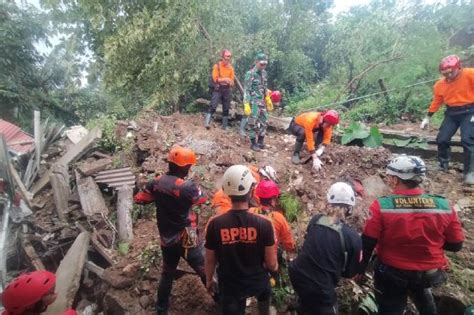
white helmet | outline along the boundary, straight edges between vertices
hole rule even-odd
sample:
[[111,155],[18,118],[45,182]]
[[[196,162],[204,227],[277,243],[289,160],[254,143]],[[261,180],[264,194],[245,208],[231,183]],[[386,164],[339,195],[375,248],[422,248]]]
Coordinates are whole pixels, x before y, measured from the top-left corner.
[[344,182],[335,182],[329,189],[327,195],[327,199],[328,203],[333,204],[344,204],[352,206],[356,205],[355,204],[355,194],[353,188],[348,184]]
[[268,178],[276,183],[278,182],[277,174],[273,167],[268,165],[264,166],[265,167],[260,168],[259,173],[263,176]]
[[243,196],[247,194],[250,190],[252,186],[256,181],[251,172],[249,168],[243,165],[233,165],[226,170],[223,176],[223,182],[222,186],[224,193],[230,196]]
[[426,174],[427,169],[424,162],[421,158],[414,156],[407,156],[406,154],[402,154],[392,159],[387,166],[386,170],[386,174],[395,176],[403,180],[413,180],[421,182]]

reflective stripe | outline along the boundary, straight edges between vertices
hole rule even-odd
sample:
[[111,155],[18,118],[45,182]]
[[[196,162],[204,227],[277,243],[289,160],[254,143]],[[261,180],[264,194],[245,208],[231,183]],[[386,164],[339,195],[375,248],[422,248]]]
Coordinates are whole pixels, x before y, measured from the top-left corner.
[[402,213],[436,213],[449,215],[452,213],[449,211],[447,211],[443,209],[431,209],[409,208],[389,209],[385,209],[381,208],[380,211],[383,213],[395,213],[393,214]]

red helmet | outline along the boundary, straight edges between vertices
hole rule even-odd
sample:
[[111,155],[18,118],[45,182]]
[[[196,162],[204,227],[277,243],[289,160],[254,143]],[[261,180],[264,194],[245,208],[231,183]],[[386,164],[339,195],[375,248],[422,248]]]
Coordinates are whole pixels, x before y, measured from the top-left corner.
[[231,51],[227,49],[223,49],[221,52],[221,56],[222,58],[227,57],[231,57],[232,55]]
[[461,63],[460,58],[456,55],[450,55],[442,59],[439,65],[439,70],[440,72],[443,71],[450,69],[452,70],[461,68]]
[[327,110],[323,115],[323,121],[331,125],[335,125],[339,123],[339,115],[337,111],[333,110]]
[[257,186],[255,190],[255,195],[260,198],[264,199],[268,199],[276,197],[278,197],[280,193],[279,187],[278,186],[274,181],[270,180],[262,180]]
[[272,91],[270,96],[273,103],[279,103],[281,101],[282,97],[281,93],[278,91]]
[[41,300],[55,285],[56,281],[56,277],[53,273],[43,270],[22,274],[11,282],[5,289],[2,295],[2,303],[8,312],[14,315],[21,314],[29,307]]

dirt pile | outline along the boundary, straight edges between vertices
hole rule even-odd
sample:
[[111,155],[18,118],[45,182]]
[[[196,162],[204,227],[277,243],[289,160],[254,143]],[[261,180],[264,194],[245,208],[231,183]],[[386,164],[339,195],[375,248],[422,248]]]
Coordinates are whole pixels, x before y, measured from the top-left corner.
[[[227,131],[222,130],[219,122],[215,122],[210,130],[204,129],[202,116],[197,114],[162,116],[150,111],[142,114],[135,123],[123,122],[117,126],[116,134],[122,138],[128,134],[130,146],[109,157],[112,161],[106,170],[128,167],[135,176],[142,173],[152,176],[165,173],[167,169],[166,154],[175,143],[192,148],[197,153],[198,162],[189,176],[198,183],[209,197],[220,187],[220,180],[226,168],[234,164],[271,165],[277,171],[282,191],[297,196],[301,202],[302,209],[292,226],[298,245],[302,244],[307,223],[314,213],[324,212],[327,188],[336,181],[345,180],[363,188],[358,197],[354,216],[349,221],[361,231],[370,204],[376,195],[387,190],[383,183],[384,168],[392,153],[384,148],[372,149],[331,144],[322,157],[323,170],[317,174],[312,171],[311,162],[296,166],[290,163],[295,138],[282,132],[269,131],[265,139],[267,147],[261,152],[250,151],[248,138],[239,137],[237,122]],[[99,185],[107,207],[110,213],[108,219],[91,217],[83,214],[78,194],[72,194],[66,224],[57,218],[51,190],[46,188],[34,199],[43,206],[36,210],[29,223],[33,230],[29,237],[40,257],[50,270],[55,270],[62,257],[82,229],[72,222],[77,222],[93,233],[93,237],[113,259],[113,264],[109,263],[97,245],[91,246],[88,259],[100,268],[95,269],[87,265],[74,305],[80,304],[86,307],[95,304],[95,308],[105,314],[153,314],[156,301],[156,290],[160,275],[161,262],[158,231],[156,224],[154,205],[134,206],[132,213],[133,225],[133,240],[123,249],[117,241],[116,220],[117,192],[106,185]],[[172,293],[171,304],[171,314],[213,314],[217,308],[197,277],[185,263],[181,262]],[[467,231],[471,230],[473,223],[472,204],[460,185],[460,173],[452,169],[449,174],[430,171],[425,187],[428,192],[445,195],[457,203]],[[453,267],[448,284],[437,293],[447,295],[465,302],[473,300],[472,280],[466,280],[463,274],[472,271],[474,243],[471,235],[467,235],[466,249],[451,258]],[[214,211],[208,203],[200,207],[200,228],[204,226]],[[82,162],[91,165],[100,157],[89,154]],[[70,170],[71,175],[79,165],[73,164]],[[434,162],[429,162],[430,170],[436,169]],[[310,154],[303,150],[303,159]],[[15,269],[21,270],[27,266],[23,265]]]

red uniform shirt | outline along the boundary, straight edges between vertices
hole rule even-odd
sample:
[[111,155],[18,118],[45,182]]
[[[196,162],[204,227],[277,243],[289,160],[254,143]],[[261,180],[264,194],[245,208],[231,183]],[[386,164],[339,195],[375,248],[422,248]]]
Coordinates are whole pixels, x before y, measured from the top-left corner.
[[416,189],[398,190],[392,195],[376,199],[370,207],[371,216],[365,224],[364,235],[378,240],[376,249],[378,257],[384,264],[400,269],[422,271],[439,268],[446,268],[447,262],[443,248],[445,242],[454,243],[462,242],[464,238],[461,224],[455,211],[449,205],[446,199],[442,197],[424,194],[423,189],[417,188]]

